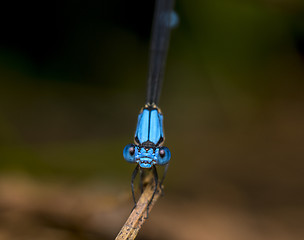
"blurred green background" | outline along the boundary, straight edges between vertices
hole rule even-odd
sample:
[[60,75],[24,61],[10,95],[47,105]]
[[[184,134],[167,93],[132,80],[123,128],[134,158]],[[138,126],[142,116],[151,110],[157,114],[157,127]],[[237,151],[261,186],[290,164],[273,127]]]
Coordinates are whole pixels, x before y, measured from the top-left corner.
[[[304,138],[304,2],[300,0],[225,1],[221,0],[191,1],[177,0],[175,8],[180,17],[180,26],[172,32],[164,84],[160,103],[165,119],[166,144],[172,152],[172,159],[165,185],[165,195],[153,210],[138,239],[304,239],[304,150],[303,146]],[[131,210],[130,179],[134,166],[125,162],[122,156],[123,146],[132,142],[138,113],[145,101],[150,35],[154,1],[66,1],[53,1],[13,3],[8,1],[2,5],[0,49],[0,171],[0,239],[113,239]]]

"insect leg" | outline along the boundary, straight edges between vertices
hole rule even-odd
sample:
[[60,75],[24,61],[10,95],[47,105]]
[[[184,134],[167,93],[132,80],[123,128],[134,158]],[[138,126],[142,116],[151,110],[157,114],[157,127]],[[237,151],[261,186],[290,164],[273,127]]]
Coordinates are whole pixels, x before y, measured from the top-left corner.
[[134,181],[137,175],[139,169],[139,165],[137,165],[134,170],[132,174],[131,183],[132,194],[134,203],[134,205],[133,209],[135,208],[136,204],[136,202],[134,190]]
[[147,214],[146,218],[148,218],[149,210],[149,208],[152,202],[158,187],[158,177],[157,170],[154,164],[152,168],[155,183],[154,188],[154,189],[151,199],[149,201],[147,208]]
[[145,177],[143,169],[140,168],[139,170],[140,172],[140,187],[141,195],[143,192],[143,185],[144,175]]
[[163,183],[167,173],[169,165],[169,164],[170,163],[166,164],[162,178],[160,182],[161,196],[165,195],[164,194],[163,187]]

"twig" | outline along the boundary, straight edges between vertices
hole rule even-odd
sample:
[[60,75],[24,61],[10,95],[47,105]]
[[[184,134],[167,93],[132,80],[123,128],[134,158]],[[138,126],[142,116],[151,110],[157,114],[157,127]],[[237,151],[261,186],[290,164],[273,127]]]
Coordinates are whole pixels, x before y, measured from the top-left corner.
[[[120,231],[115,239],[116,240],[134,240],[137,235],[144,222],[146,221],[147,213],[147,208],[150,200],[153,194],[154,188],[154,184],[152,180],[152,176],[150,175],[145,179],[149,181],[148,182],[147,186],[146,186],[144,191],[138,201],[136,206],[131,213],[126,222]],[[158,199],[161,194],[160,187],[158,187],[158,189],[154,196],[153,200],[149,207],[149,214],[153,206]]]

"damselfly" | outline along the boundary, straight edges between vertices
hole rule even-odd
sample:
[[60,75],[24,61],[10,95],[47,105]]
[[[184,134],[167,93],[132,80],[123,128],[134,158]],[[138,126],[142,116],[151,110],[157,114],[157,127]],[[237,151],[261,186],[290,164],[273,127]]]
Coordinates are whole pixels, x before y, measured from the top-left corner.
[[[163,77],[169,42],[171,28],[177,25],[178,18],[173,10],[174,0],[157,0],[155,6],[155,10],[152,31],[152,39],[150,49],[150,58],[147,89],[147,97],[145,106],[142,108],[138,117],[137,126],[135,134],[135,144],[128,144],[123,151],[123,155],[126,161],[132,163],[136,163],[137,165],[132,175],[131,183],[133,200],[136,206],[133,182],[139,170],[140,172],[142,180],[143,169],[152,169],[155,183],[155,187],[153,195],[148,205],[149,206],[153,199],[158,187],[158,176],[156,168],[156,165],[165,165],[165,171],[162,179],[160,183],[161,185],[165,176],[171,156],[171,154],[168,148],[162,145],[164,141],[163,122],[163,116],[161,111],[157,105],[159,100]],[[141,183],[141,191],[142,189],[142,181]]]

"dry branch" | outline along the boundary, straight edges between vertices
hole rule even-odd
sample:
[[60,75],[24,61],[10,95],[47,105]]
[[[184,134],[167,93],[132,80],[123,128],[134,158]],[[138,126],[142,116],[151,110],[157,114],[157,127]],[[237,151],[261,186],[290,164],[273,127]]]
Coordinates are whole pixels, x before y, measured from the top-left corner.
[[[151,180],[151,176],[146,177],[150,180],[145,188],[144,192],[143,192],[138,201],[136,206],[131,213],[126,222],[118,234],[116,238],[116,240],[130,240],[135,239],[140,229],[146,220],[147,218],[147,208],[150,200],[153,194],[154,189],[154,185],[155,186]],[[149,214],[153,206],[158,199],[161,194],[160,187],[158,187],[158,189],[154,196],[153,200],[149,207]]]

